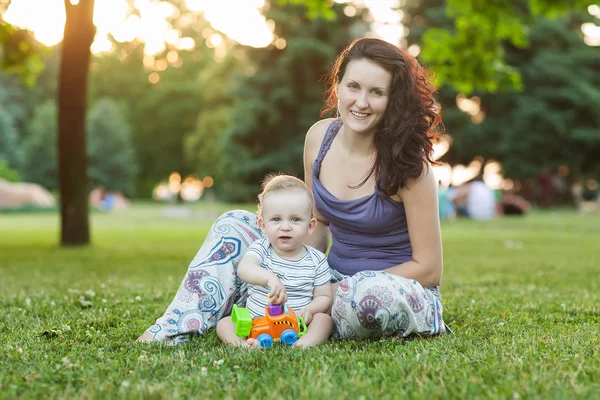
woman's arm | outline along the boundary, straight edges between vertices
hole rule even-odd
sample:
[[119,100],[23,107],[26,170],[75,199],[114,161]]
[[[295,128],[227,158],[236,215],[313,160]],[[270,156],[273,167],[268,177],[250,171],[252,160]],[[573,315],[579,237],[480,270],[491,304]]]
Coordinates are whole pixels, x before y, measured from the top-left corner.
[[[309,130],[306,136],[304,151],[304,165],[305,183],[312,191],[313,164],[316,159],[326,130],[332,120],[326,119],[315,123]],[[314,215],[317,220],[316,227],[312,234],[307,237],[305,244],[313,247],[324,253],[327,251],[330,241],[329,221],[328,221],[314,209]]]
[[437,181],[429,164],[422,176],[417,179],[409,180],[406,187],[400,190],[399,194],[403,201],[406,214],[409,235],[413,253],[411,261],[387,269],[384,271],[410,279],[416,279],[423,287],[440,285],[443,268],[443,255],[438,206],[437,187]]

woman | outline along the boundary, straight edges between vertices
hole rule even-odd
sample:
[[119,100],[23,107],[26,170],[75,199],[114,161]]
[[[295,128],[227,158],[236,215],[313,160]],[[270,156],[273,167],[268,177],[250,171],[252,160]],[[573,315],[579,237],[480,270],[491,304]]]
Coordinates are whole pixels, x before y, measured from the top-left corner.
[[[318,121],[307,133],[305,148],[305,181],[315,194],[317,228],[307,243],[323,251],[327,249],[330,235],[333,241],[328,260],[338,283],[334,287],[335,298],[331,313],[334,320],[336,337],[361,338],[417,334],[436,335],[446,331],[442,318],[442,309],[438,287],[442,277],[442,251],[437,199],[437,182],[430,167],[431,162],[433,130],[440,121],[433,97],[435,91],[424,71],[415,59],[393,45],[377,39],[362,38],[355,41],[338,56],[331,73],[325,112],[338,108],[339,118]],[[246,288],[236,276],[236,268],[248,245],[262,236],[253,214],[236,211],[224,215],[215,222],[204,244],[192,262],[176,296],[164,315],[138,339],[144,341],[169,339],[179,341],[191,334],[202,334],[231,311],[233,303],[245,303]]]
[[435,91],[422,68],[415,59],[393,45],[377,39],[358,39],[338,56],[330,76],[328,96],[324,113],[337,108],[339,118],[319,121],[308,131],[305,148],[305,179],[315,196],[318,224],[310,244],[324,251],[330,232],[333,242],[328,258],[331,268],[341,274],[338,278],[343,279],[336,294],[332,311],[337,337],[376,337],[384,335],[435,334],[445,332],[438,288],[442,273],[442,250],[437,199],[437,182],[430,167],[432,150],[433,129],[440,121],[433,96]]

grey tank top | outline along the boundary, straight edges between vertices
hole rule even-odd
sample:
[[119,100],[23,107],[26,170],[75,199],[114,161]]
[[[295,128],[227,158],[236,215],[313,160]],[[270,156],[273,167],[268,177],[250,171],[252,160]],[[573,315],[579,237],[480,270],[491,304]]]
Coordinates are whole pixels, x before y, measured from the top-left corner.
[[319,179],[320,170],[322,161],[330,147],[332,142],[343,123],[342,119],[336,119],[328,128],[323,139],[319,153],[313,167],[313,191],[315,199],[315,206],[318,212],[330,222],[330,229],[332,236],[332,245],[328,257],[328,262],[331,268],[345,275],[352,275],[358,272],[368,270],[382,270],[412,260],[412,249],[409,237],[404,205],[391,199],[376,188],[373,194],[353,200],[340,200],[329,192],[321,183]]

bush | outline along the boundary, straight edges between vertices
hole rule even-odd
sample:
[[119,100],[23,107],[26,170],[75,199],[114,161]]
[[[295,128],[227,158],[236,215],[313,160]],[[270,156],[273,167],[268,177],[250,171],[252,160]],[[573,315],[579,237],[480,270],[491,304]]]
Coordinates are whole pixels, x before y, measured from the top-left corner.
[[8,164],[5,160],[0,160],[0,179],[3,179],[12,182],[17,182],[21,181],[21,177],[17,171],[9,167]]

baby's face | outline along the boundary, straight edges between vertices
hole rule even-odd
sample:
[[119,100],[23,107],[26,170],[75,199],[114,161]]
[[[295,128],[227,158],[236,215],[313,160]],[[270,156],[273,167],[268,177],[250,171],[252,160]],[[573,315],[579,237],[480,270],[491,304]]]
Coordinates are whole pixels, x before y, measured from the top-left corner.
[[313,231],[316,221],[312,216],[311,204],[306,193],[299,189],[293,189],[282,192],[271,193],[264,197],[262,201],[262,215],[259,219],[259,224],[266,234],[271,244],[277,253],[282,257],[295,258],[302,250],[302,245],[307,236]]

